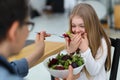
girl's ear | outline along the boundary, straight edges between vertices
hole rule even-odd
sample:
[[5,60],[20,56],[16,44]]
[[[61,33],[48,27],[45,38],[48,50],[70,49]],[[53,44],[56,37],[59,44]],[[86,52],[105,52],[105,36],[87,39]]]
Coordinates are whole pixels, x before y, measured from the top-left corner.
[[16,37],[16,33],[19,26],[19,22],[17,21],[13,22],[13,24],[11,26],[11,27],[8,32],[8,39],[12,41],[15,41]]

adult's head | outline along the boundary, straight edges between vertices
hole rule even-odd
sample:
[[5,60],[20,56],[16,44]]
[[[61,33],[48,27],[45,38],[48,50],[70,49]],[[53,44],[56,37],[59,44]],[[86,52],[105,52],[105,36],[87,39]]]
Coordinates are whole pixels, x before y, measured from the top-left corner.
[[[0,46],[8,47],[9,48],[8,52],[9,50],[9,53],[16,53],[23,47],[25,40],[28,35],[28,27],[27,27],[29,23],[28,20],[29,15],[28,14],[28,1],[26,0],[0,0]],[[8,54],[9,56],[14,54]]]

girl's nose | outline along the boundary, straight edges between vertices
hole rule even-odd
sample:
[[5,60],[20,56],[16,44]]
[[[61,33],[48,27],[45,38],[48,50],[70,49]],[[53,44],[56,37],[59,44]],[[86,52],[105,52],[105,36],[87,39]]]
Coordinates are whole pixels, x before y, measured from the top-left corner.
[[83,32],[80,27],[76,27],[75,32],[75,33],[79,33]]

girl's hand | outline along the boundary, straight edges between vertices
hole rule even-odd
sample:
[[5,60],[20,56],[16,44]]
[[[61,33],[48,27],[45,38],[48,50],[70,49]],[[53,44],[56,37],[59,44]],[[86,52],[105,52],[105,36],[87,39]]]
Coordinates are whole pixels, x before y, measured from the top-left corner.
[[70,38],[71,40],[70,42],[68,37],[65,38],[66,44],[66,48],[68,53],[72,53],[76,51],[78,49],[81,42],[81,34],[71,34],[72,37]]
[[79,47],[79,49],[82,51],[80,52],[84,52],[88,49],[89,45],[88,38],[87,37],[87,33],[84,33],[81,39],[81,43]]
[[[65,80],[75,80],[80,77],[80,73],[79,73],[75,75],[73,75],[73,70],[72,66],[69,66],[69,73],[66,79],[62,79]],[[59,78],[55,78],[55,80],[61,80]]]

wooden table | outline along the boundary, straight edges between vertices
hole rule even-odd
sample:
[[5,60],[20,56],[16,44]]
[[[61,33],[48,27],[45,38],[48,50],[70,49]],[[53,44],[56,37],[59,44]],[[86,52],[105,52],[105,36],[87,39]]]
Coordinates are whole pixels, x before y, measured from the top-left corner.
[[[57,42],[45,41],[45,52],[43,56],[37,61],[39,62],[36,62],[35,66],[36,65],[41,62],[46,58],[59,52],[63,50],[64,48],[65,50],[65,43],[61,42]],[[33,52],[35,48],[35,44],[32,44],[24,48],[20,51],[18,55],[14,56],[9,59],[11,61],[20,59],[25,57],[29,55]]]

